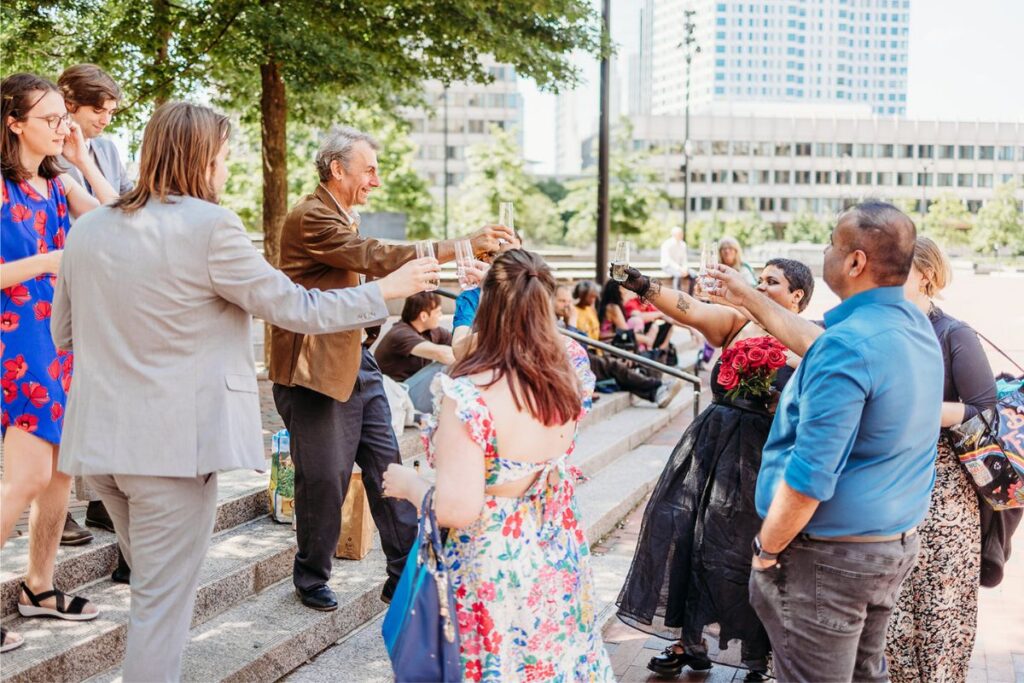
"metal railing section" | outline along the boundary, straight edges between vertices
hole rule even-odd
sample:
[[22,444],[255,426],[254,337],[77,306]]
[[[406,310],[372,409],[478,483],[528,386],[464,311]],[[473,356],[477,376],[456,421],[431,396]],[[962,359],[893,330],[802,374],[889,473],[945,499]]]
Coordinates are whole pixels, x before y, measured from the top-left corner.
[[[701,381],[698,376],[640,355],[572,331],[562,328],[557,328],[560,333],[586,346],[597,349],[609,354],[676,378],[690,384],[693,390],[693,401],[692,406],[694,420],[700,414]],[[439,295],[453,300],[457,298],[457,294],[443,289],[438,289],[434,292]]]

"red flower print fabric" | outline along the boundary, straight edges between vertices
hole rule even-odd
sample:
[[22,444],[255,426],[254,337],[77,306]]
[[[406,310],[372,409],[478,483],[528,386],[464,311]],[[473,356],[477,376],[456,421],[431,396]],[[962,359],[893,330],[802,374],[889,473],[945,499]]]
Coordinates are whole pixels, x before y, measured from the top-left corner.
[[[54,444],[60,443],[67,393],[70,388],[73,362],[71,354],[56,351],[49,331],[55,278],[50,274],[42,274],[2,290],[0,294],[0,331],[2,354],[0,369],[3,397],[0,424],[4,434],[11,425]],[[63,249],[70,222],[65,191],[59,179],[49,179],[46,198],[25,182],[13,182],[3,179],[3,202],[0,212],[2,235],[0,242],[0,262],[9,263],[50,251]]]

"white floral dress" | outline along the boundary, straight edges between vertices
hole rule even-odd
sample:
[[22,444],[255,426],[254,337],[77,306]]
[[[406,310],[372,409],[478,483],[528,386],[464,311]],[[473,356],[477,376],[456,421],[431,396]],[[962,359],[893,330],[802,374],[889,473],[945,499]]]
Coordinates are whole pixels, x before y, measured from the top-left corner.
[[[574,445],[565,454],[545,463],[530,463],[503,459],[498,455],[492,417],[480,391],[467,376],[454,379],[442,374],[434,379],[435,412],[425,431],[428,461],[433,462],[432,440],[442,399],[446,396],[455,401],[457,414],[476,443],[485,451],[487,487],[518,480],[538,472],[537,481],[521,498],[486,496],[482,517],[468,527],[450,530],[446,546],[446,557],[456,597],[464,681],[614,681],[612,667],[595,622],[589,547],[579,521],[574,485],[579,471],[566,466]],[[584,350],[573,343],[567,346],[571,360],[587,385],[594,386]]]

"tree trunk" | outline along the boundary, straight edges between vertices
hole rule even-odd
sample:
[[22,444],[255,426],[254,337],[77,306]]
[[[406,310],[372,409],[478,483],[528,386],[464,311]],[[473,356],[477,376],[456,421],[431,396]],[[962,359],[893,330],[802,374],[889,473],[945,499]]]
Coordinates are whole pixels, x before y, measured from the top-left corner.
[[[167,0],[153,0],[153,7],[156,26],[160,40],[154,59],[154,65],[156,69],[156,80],[160,83],[165,77],[163,70],[167,63],[169,52],[169,45],[172,34],[170,13],[171,9]],[[154,103],[157,108],[167,102],[170,98],[169,94],[173,86],[170,80],[154,92]]]
[[[280,234],[287,209],[287,161],[286,140],[287,110],[285,86],[278,63],[271,59],[260,66],[261,76],[261,125],[263,181],[263,225],[265,258],[274,266],[278,266]],[[270,327],[268,323],[264,328],[264,362],[269,368],[270,342]]]

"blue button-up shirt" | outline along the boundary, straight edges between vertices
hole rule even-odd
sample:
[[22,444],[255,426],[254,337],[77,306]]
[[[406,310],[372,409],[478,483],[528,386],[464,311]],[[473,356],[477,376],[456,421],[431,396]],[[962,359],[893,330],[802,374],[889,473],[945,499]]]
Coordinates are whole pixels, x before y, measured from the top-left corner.
[[795,490],[821,502],[804,531],[825,536],[898,534],[921,522],[927,510],[933,483],[943,390],[943,361],[937,340],[927,317],[903,296],[901,287],[882,287],[856,294],[825,314],[826,330],[812,345],[783,393],[764,451],[756,491],[756,508],[765,517],[781,479]]

